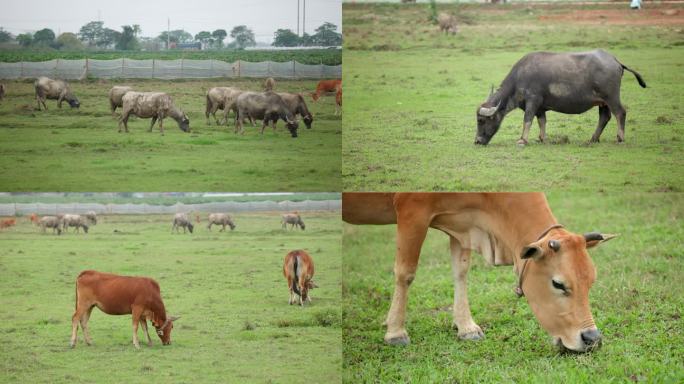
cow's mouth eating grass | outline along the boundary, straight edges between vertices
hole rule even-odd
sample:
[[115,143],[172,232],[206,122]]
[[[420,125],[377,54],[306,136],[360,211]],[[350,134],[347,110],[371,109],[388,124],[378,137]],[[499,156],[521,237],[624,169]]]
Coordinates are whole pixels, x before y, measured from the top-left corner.
[[583,344],[585,349],[579,350],[571,349],[565,346],[562,341],[561,337],[554,337],[554,344],[558,347],[560,354],[580,354],[592,352],[598,349],[601,345],[601,340],[595,343],[590,345]]

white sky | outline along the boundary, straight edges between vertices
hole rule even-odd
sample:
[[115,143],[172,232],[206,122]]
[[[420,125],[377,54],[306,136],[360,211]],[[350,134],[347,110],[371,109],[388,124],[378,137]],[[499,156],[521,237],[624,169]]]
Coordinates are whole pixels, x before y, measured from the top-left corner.
[[[65,32],[77,33],[83,24],[98,20],[98,14],[105,27],[121,31],[121,25],[140,24],[142,31],[142,36],[155,37],[167,29],[167,16],[171,22],[171,30],[183,29],[194,35],[203,30],[210,31],[217,29],[225,29],[230,35],[230,30],[236,25],[247,25],[254,33],[258,42],[272,42],[274,31],[280,28],[297,31],[297,0],[170,0],[158,1],[136,0],[22,0],[0,0],[0,27],[14,34],[33,32],[45,28],[50,28],[57,34]],[[342,0],[299,0],[301,13],[304,1],[306,1],[306,32],[312,34],[315,28],[327,21],[337,25],[340,33],[342,20],[341,9]],[[229,35],[225,41],[231,40]]]

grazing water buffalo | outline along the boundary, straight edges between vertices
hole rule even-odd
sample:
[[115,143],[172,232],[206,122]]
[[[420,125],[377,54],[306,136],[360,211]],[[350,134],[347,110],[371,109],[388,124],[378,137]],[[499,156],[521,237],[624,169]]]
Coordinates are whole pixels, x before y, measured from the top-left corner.
[[598,126],[590,141],[598,142],[601,134],[611,116],[611,111],[616,117],[618,126],[617,141],[623,143],[626,112],[620,101],[620,90],[621,80],[624,70],[632,72],[641,86],[645,88],[646,84],[638,73],[620,63],[615,57],[600,49],[595,51],[576,53],[559,53],[537,52],[528,54],[515,64],[496,92],[491,93],[486,102],[479,107],[477,113],[477,133],[475,143],[486,145],[498,130],[505,115],[517,108],[525,110],[523,132],[518,144],[523,145],[527,144],[528,133],[534,117],[536,116],[540,127],[539,141],[544,142],[545,138],[546,111],[554,111],[567,114],[579,114],[599,105],[599,117]]
[[302,229],[300,230],[305,230],[305,225],[300,215],[296,212],[295,213],[291,213],[285,214],[282,215],[281,224],[282,222],[282,228],[285,229],[287,228],[287,224],[291,224],[290,230],[291,228],[291,231],[294,227],[298,226]]
[[133,88],[129,86],[115,86],[110,89],[109,94],[110,108],[113,116],[117,107],[123,107],[123,96],[128,92],[133,90]]
[[275,130],[275,122],[279,119],[284,120],[293,138],[297,138],[297,132],[298,124],[294,116],[285,103],[281,96],[273,92],[266,92],[262,93],[252,92],[243,92],[237,99],[237,104],[238,114],[236,118],[236,132],[244,133],[242,125],[243,119],[248,117],[263,120],[261,135],[270,121]]
[[230,215],[222,213],[213,213],[208,216],[209,223],[207,228],[210,230],[212,225],[221,225],[222,227],[221,231],[225,231],[226,224],[230,227],[231,231],[235,229],[236,226],[233,221]]
[[190,132],[189,120],[186,114],[174,105],[172,99],[168,94],[160,92],[141,92],[129,91],[123,97],[123,111],[119,123],[119,132],[121,132],[121,124],[123,123],[126,132],[128,132],[127,122],[131,114],[143,118],[153,118],[149,129],[150,133],[154,124],[159,119],[160,134],[164,135],[163,124],[163,119],[168,116],[172,118],[177,122],[180,129],[185,132]]
[[175,229],[178,234],[179,228],[183,228],[185,234],[187,229],[191,233],[193,233],[194,226],[193,225],[185,213],[177,213],[174,217],[172,228],[172,232]]
[[297,295],[299,305],[303,306],[306,301],[312,302],[308,293],[309,289],[317,288],[318,286],[313,282],[314,270],[314,266],[313,261],[309,254],[302,250],[295,250],[288,253],[285,258],[283,268],[283,273],[287,281],[290,295],[289,302],[290,305],[295,304],[296,300],[295,295]]
[[228,112],[233,111],[237,116],[237,109],[236,105],[237,97],[244,91],[231,87],[213,87],[207,91],[206,98],[206,107],[205,114],[207,121],[207,125],[210,125],[209,114],[213,115],[217,125],[223,124],[216,118],[216,113],[219,109],[224,111],[223,121],[227,124]]
[[447,34],[455,34],[458,32],[455,15],[450,14],[441,12],[438,16],[437,19],[440,30],[440,32],[443,32]]
[[96,225],[97,223],[97,215],[95,211],[88,211],[84,216],[88,222],[88,223],[92,225]]
[[147,326],[147,319],[151,322],[161,340],[163,345],[169,345],[171,341],[170,337],[174,321],[181,317],[167,316],[163,301],[161,297],[159,284],[151,278],[141,277],[123,276],[91,270],[87,270],[80,273],[76,281],[76,307],[72,319],[72,334],[70,344],[72,348],[76,346],[78,326],[80,322],[86,344],[91,345],[92,341],[89,334],[88,323],[93,308],[97,307],[103,312],[110,315],[132,315],[133,341],[135,348],[139,348],[139,342],[137,333],[138,325],[141,325],[151,347],[152,342]]
[[321,95],[329,93],[336,92],[340,89],[342,84],[342,80],[338,79],[333,80],[322,80],[318,82],[317,87],[315,91],[312,95],[312,99],[316,102],[320,97]]
[[276,83],[274,79],[270,77],[264,81],[264,86],[263,84],[264,90],[265,91],[273,91],[275,88]]
[[589,304],[589,292],[597,274],[587,250],[616,236],[597,233],[575,234],[565,229],[554,217],[543,193],[344,193],[342,199],[342,216],[344,221],[351,224],[397,224],[396,257],[394,265],[395,289],[391,306],[386,319],[387,330],[384,340],[390,344],[406,344],[410,342],[405,326],[406,309],[409,285],[415,280],[421,248],[430,227],[449,235],[454,281],[453,325],[458,329],[458,336],[463,339],[481,339],[485,335],[472,318],[467,297],[467,277],[472,249],[477,251],[492,265],[513,265],[517,278],[516,294],[525,297],[542,327],[553,337],[555,343],[561,348],[579,352],[586,352],[598,346],[602,337],[594,322]]
[[69,86],[65,81],[59,80],[55,80],[45,77],[39,77],[34,83],[35,93],[39,111],[42,103],[45,110],[49,109],[45,103],[45,99],[54,99],[58,100],[57,108],[61,108],[62,102],[65,101],[73,108],[80,108],[80,102],[72,92]]
[[43,233],[45,233],[47,228],[52,228],[53,234],[57,231],[57,235],[60,235],[62,231],[61,227],[62,223],[59,217],[53,216],[44,216],[38,221],[38,225],[39,225]]
[[283,100],[291,113],[296,117],[297,115],[301,116],[307,128],[310,129],[312,125],[313,120],[313,116],[308,109],[305,100],[301,94],[291,93],[277,93]]
[[79,228],[83,228],[84,232],[87,233],[89,228],[86,218],[80,215],[72,214],[64,214],[61,219],[64,232],[68,232],[68,227],[75,227],[78,234]]

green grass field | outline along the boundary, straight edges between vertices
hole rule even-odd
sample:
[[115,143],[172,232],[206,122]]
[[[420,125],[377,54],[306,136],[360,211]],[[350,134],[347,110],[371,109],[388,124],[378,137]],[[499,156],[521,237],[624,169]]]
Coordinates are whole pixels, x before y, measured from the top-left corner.
[[[37,111],[32,82],[7,82],[7,96],[0,104],[0,149],[3,159],[0,169],[0,191],[172,191],[222,190],[237,191],[335,191],[341,188],[340,170],[341,118],[334,115],[334,97],[324,97],[316,104],[307,96],[307,103],[314,116],[313,128],[309,130],[301,123],[298,138],[293,139],[281,121],[276,132],[269,128],[262,137],[256,127],[247,126],[244,136],[234,135],[234,126],[207,125],[205,119],[205,93],[211,87],[228,85],[251,90],[261,90],[262,79],[229,81],[224,79],[195,81],[107,81],[72,83],[72,89],[81,102],[81,110],[71,109],[65,104],[58,110],[55,101],[47,101],[49,111]],[[165,119],[165,136],[161,136],[157,125],[152,133],[148,132],[150,119],[130,118],[129,125],[130,134],[118,133],[118,119],[111,116],[107,92],[114,84],[128,84],[139,90],[168,92],[176,104],[189,115],[192,133],[183,133],[172,119]],[[275,86],[278,91],[307,92],[315,89],[316,81],[282,81]]]
[[[341,320],[340,299],[341,269],[339,212],[302,212],[307,231],[285,231],[280,228],[280,213],[235,214],[235,232],[206,231],[205,223],[196,226],[194,234],[171,234],[171,216],[103,216],[87,235],[70,233],[59,236],[43,234],[23,218],[17,226],[0,232],[3,251],[0,255],[0,308],[0,341],[3,346],[0,356],[0,382],[63,383],[87,382],[110,383],[135,382],[249,382],[266,383],[340,382],[341,378]],[[84,269],[94,269],[122,274],[154,277],[159,282],[167,312],[183,316],[175,323],[171,346],[163,346],[152,331],[154,345],[149,347],[142,341],[139,352],[132,347],[131,316],[109,316],[95,309],[89,324],[94,346],[86,346],[79,329],[79,342],[74,350],[68,348],[74,304],[75,278]],[[287,305],[289,295],[282,271],[283,257],[292,249],[306,249],[315,261],[315,280],[320,288],[312,291],[312,304],[303,308]]]
[[[684,111],[679,102],[684,94],[680,85],[684,80],[684,33],[680,24],[637,24],[649,18],[667,19],[661,13],[667,8],[677,8],[681,19],[682,5],[648,6],[656,14],[629,13],[628,7],[557,5],[548,7],[522,5],[439,5],[439,9],[458,15],[460,32],[455,36],[441,35],[436,26],[427,23],[427,5],[365,5],[345,3],[343,7],[345,47],[343,52],[346,105],[343,126],[343,189],[353,191],[431,190],[438,191],[487,190],[496,191],[520,190],[647,191],[681,191],[684,187]],[[561,51],[581,51],[604,48],[628,66],[640,72],[649,86],[645,90],[640,87],[631,73],[626,72],[622,82],[621,99],[627,110],[626,144],[616,145],[617,125],[613,117],[604,131],[599,144],[588,145],[598,120],[598,108],[579,115],[547,114],[547,144],[537,144],[538,127],[535,121],[530,132],[530,144],[523,149],[515,145],[522,131],[522,110],[511,111],[488,147],[475,146],[476,110],[489,94],[490,86],[498,86],[515,63],[528,52],[540,50]],[[574,23],[576,12],[593,12],[600,21],[601,13],[624,9],[625,23]]]
[[511,382],[532,383],[610,383],[629,382],[674,383],[684,381],[684,329],[681,318],[684,301],[684,289],[680,283],[684,267],[683,228],[681,223],[684,212],[684,194],[660,193],[601,193],[590,195],[583,193],[553,193],[547,195],[555,217],[571,231],[580,233],[599,230],[609,233],[619,233],[619,237],[589,252],[597,269],[597,279],[590,293],[590,301],[595,321],[604,336],[602,347],[593,353],[578,355],[559,354],[547,333],[541,328],[524,298],[519,300],[512,291],[517,281],[511,267],[489,267],[480,255],[474,254],[468,279],[470,304],[474,319],[483,329],[486,339],[476,342],[459,340],[451,328],[453,295],[448,237],[439,231],[431,230],[423,247],[416,277],[410,289],[407,316],[407,327],[412,343],[406,347],[394,347],[383,344],[385,328],[382,324],[392,299],[396,226],[344,226],[343,247],[343,326],[344,382],[485,383]]

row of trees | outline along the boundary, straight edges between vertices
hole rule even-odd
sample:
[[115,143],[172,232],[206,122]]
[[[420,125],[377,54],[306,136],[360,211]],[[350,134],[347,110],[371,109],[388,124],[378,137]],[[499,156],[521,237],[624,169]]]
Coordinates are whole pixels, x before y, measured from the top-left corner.
[[[16,35],[16,41],[23,47],[48,47],[59,49],[77,50],[85,47],[105,49],[114,47],[118,50],[138,50],[142,47],[153,49],[161,43],[183,43],[200,42],[205,47],[220,49],[224,47],[224,41],[228,34],[225,29],[217,29],[212,32],[202,31],[194,36],[182,29],[162,33],[155,38],[139,37],[141,30],[140,26],[136,24],[122,26],[120,31],[104,27],[104,23],[100,21],[93,21],[82,26],[77,34],[66,32],[56,37],[53,30],[46,28],[33,33],[27,33]],[[342,35],[336,32],[337,26],[331,23],[326,22],[315,30],[313,35],[305,34],[301,37],[288,29],[278,29],[275,33],[273,46],[289,47],[300,46],[334,46],[341,45]],[[234,27],[229,34],[233,41],[226,45],[227,48],[233,48],[242,49],[256,45],[255,35],[251,29],[244,25]],[[8,32],[0,28],[0,43],[9,41],[13,38]]]

